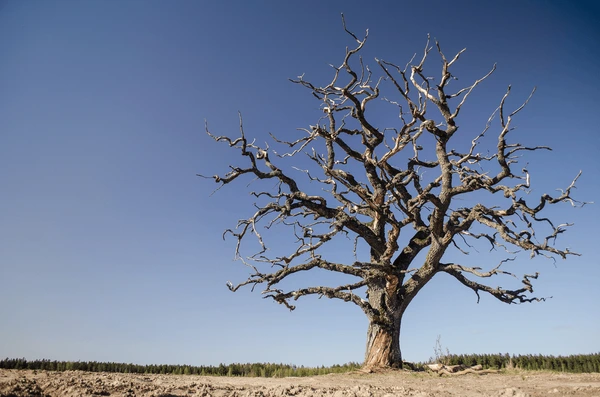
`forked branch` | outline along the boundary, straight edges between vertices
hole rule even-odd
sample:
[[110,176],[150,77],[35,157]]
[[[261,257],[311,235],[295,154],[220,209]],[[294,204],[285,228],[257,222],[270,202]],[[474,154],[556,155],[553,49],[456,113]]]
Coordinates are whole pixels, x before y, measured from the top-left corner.
[[[558,195],[543,194],[538,200],[526,199],[534,179],[525,166],[517,167],[521,156],[531,151],[550,150],[547,146],[525,146],[512,140],[514,119],[528,104],[535,90],[514,110],[507,109],[510,86],[483,128],[466,151],[452,147],[461,112],[471,94],[495,72],[496,64],[486,74],[461,88],[453,88],[453,68],[466,49],[447,59],[438,40],[435,47],[441,60],[441,72],[436,80],[427,70],[433,47],[429,38],[421,56],[415,56],[403,67],[381,59],[374,60],[379,67],[374,73],[359,55],[368,39],[368,30],[362,38],[349,31],[343,18],[344,29],[352,40],[352,46],[345,49],[341,64],[333,67],[331,82],[323,86],[312,83],[302,75],[291,81],[305,88],[320,102],[322,113],[315,124],[299,130],[300,137],[278,138],[271,134],[275,145],[284,146],[280,152],[247,139],[240,115],[240,136],[236,138],[214,134],[206,127],[207,135],[237,151],[245,161],[245,166],[231,166],[226,174],[213,176],[214,181],[222,186],[247,176],[259,181],[269,181],[273,188],[254,192],[256,210],[252,216],[239,221],[237,229],[225,232],[236,237],[236,256],[249,266],[252,272],[246,281],[229,287],[233,292],[244,286],[264,285],[264,296],[293,309],[291,301],[307,295],[318,295],[355,303],[371,318],[379,318],[395,304],[402,312],[424,285],[438,272],[445,272],[476,292],[484,291],[505,303],[528,302],[545,299],[530,297],[537,274],[522,276],[523,287],[515,290],[490,287],[471,279],[516,275],[501,268],[512,257],[489,270],[441,261],[450,246],[468,255],[474,240],[488,241],[492,250],[500,248],[512,254],[523,251],[552,258],[579,254],[557,246],[557,240],[572,224],[551,221],[544,211],[549,205],[566,203],[576,207],[588,204],[576,200],[572,194],[581,173]],[[315,268],[356,278],[337,287],[316,286],[289,290],[279,289],[279,282]],[[365,246],[367,260],[347,265],[326,258],[324,247],[341,237],[356,241],[355,246]],[[265,231],[280,226],[290,231],[295,245],[284,255],[272,255],[266,243]],[[375,109],[382,104],[396,107],[399,116],[388,125],[382,125]],[[242,258],[241,245],[252,234],[257,241],[259,251]],[[481,144],[493,133],[497,135],[496,148],[490,153],[481,151]],[[381,290],[383,285],[386,294],[373,293],[363,300],[364,289]],[[422,264],[414,261],[424,250],[426,254]],[[458,207],[460,203],[471,202],[475,196],[477,204]],[[284,167],[290,159],[298,159],[293,167]]]

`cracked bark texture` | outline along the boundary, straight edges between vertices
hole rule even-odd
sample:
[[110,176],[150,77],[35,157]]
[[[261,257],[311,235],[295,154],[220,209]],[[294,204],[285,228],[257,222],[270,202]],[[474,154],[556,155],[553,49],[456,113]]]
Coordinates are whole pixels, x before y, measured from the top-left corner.
[[[557,196],[544,194],[535,201],[526,199],[532,178],[526,168],[516,169],[521,155],[528,151],[551,150],[544,146],[527,147],[510,140],[514,117],[525,108],[534,92],[518,107],[511,111],[507,109],[510,85],[479,135],[473,138],[469,149],[461,151],[451,145],[458,130],[458,115],[473,90],[494,72],[495,66],[484,76],[461,88],[453,88],[456,82],[451,70],[465,49],[448,60],[437,41],[428,40],[422,55],[413,57],[405,67],[375,58],[375,71],[366,66],[359,54],[367,41],[368,31],[361,39],[347,29],[344,21],[344,29],[356,44],[347,49],[341,65],[333,68],[331,83],[320,87],[300,77],[290,81],[307,89],[321,104],[323,115],[316,124],[300,130],[302,135],[293,141],[272,136],[275,144],[287,148],[287,153],[278,152],[246,138],[240,114],[240,136],[235,138],[206,131],[215,141],[226,143],[246,160],[246,167],[231,166],[228,173],[212,177],[221,187],[245,176],[275,182],[275,189],[251,192],[256,199],[256,212],[248,218],[240,220],[236,229],[225,231],[237,238],[236,257],[251,269],[248,279],[235,285],[228,282],[229,290],[235,291],[244,286],[262,286],[264,296],[293,310],[295,301],[303,296],[314,295],[351,302],[359,307],[369,319],[365,365],[366,369],[402,366],[399,338],[402,315],[419,291],[438,273],[446,273],[477,294],[484,292],[507,304],[545,300],[533,295],[532,281],[539,275],[522,275],[521,287],[514,289],[488,286],[482,280],[490,277],[517,276],[503,268],[515,259],[515,250],[553,258],[579,254],[556,246],[556,239],[572,224],[556,224],[542,212],[549,205],[564,203],[576,206],[587,204],[573,199],[571,194],[581,173]],[[484,268],[444,262],[443,258],[449,248],[467,254],[476,240],[487,241],[492,249],[504,249],[509,255],[498,264]],[[281,281],[296,274],[316,269],[345,274],[354,281],[336,287],[317,285],[288,290],[278,287]],[[271,256],[261,233],[276,224],[288,226],[296,238],[295,249],[283,256]],[[355,263],[340,263],[330,260],[320,253],[323,246],[340,236],[355,239]],[[399,118],[393,125],[381,126],[366,114],[376,99],[387,101]],[[276,165],[307,154],[312,169],[290,169]],[[252,255],[242,258],[240,244],[253,235],[261,249]],[[441,75],[434,77],[424,70],[426,62],[431,55],[441,59]],[[494,152],[477,150],[490,134],[498,137]],[[359,261],[356,246],[368,249],[367,260]],[[473,200],[474,193],[478,202],[471,206],[461,206]],[[505,202],[498,206],[498,196]],[[386,88],[386,97],[379,91]]]

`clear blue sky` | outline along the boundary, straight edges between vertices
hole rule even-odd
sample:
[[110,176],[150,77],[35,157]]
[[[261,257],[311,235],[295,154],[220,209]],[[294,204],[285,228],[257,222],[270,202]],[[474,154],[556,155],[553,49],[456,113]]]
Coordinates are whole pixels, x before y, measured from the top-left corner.
[[[345,13],[349,27],[360,35],[367,27],[371,34],[363,56],[371,65],[375,56],[403,64],[424,47],[427,33],[439,39],[448,55],[466,47],[456,73],[464,83],[480,77],[497,61],[498,71],[474,93],[460,120],[467,143],[478,132],[510,83],[515,88],[511,106],[523,100],[534,85],[539,88],[530,105],[516,119],[518,141],[552,146],[555,150],[530,156],[534,196],[567,186],[580,169],[584,172],[575,195],[582,200],[596,201],[600,193],[600,132],[597,119],[600,107],[598,7],[583,1],[422,2],[282,1],[2,1],[0,11],[0,357],[15,357],[150,363],[212,364],[236,362],[285,362],[312,366],[363,360],[367,320],[357,307],[338,301],[304,299],[294,313],[246,289],[234,294],[226,290],[225,281],[244,281],[248,269],[234,259],[234,240],[222,241],[220,233],[253,210],[246,182],[211,193],[217,185],[194,175],[222,173],[238,156],[204,135],[205,118],[216,133],[237,135],[237,111],[243,112],[247,134],[264,140],[269,131],[283,136],[317,121],[319,103],[305,90],[287,81],[301,74],[320,84],[331,78],[330,63],[340,64],[345,46],[353,43],[341,28],[340,11]],[[491,352],[561,354],[600,352],[600,260],[597,252],[599,211],[597,203],[579,210],[563,205],[551,213],[559,221],[576,223],[557,243],[584,255],[564,261],[529,260],[526,253],[508,269],[519,273],[540,270],[536,294],[555,297],[543,303],[507,306],[486,295],[478,305],[474,294],[446,276],[439,276],[413,301],[404,318],[401,339],[404,359],[418,361],[431,357],[437,334],[452,353]],[[462,263],[486,266],[496,264],[483,253]],[[308,284],[318,284],[319,275],[305,277]]]

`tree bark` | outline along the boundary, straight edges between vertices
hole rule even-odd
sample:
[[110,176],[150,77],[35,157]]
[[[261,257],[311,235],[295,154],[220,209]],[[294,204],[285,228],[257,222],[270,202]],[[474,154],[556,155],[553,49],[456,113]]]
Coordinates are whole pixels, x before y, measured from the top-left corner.
[[367,333],[367,345],[364,366],[365,369],[370,370],[377,368],[402,368],[402,361],[399,336],[400,336],[400,321],[390,324],[383,324],[371,321]]
[[404,309],[401,298],[398,293],[398,277],[389,275],[385,279],[381,279],[371,284],[368,291],[368,298],[371,305],[377,311],[378,315],[369,318],[369,325],[367,333],[367,342],[365,358],[363,368],[367,370],[372,370],[378,368],[402,368],[402,360],[400,346],[400,335],[401,319]]

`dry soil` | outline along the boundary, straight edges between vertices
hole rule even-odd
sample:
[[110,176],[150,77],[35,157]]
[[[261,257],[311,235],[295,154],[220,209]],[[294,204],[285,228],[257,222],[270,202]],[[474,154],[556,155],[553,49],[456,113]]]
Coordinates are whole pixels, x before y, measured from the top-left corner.
[[600,374],[569,374],[545,372],[524,372],[514,371],[507,373],[479,375],[471,374],[453,377],[441,377],[433,374],[398,371],[374,374],[353,373],[300,378],[240,378],[169,375],[94,373],[75,371],[57,372],[22,370],[0,370],[0,397],[43,396],[61,397],[90,396],[237,396],[334,396],[338,397],[347,396],[359,397],[366,396],[600,396]]

